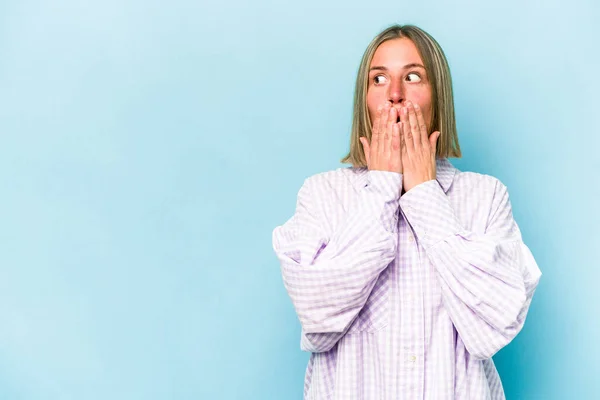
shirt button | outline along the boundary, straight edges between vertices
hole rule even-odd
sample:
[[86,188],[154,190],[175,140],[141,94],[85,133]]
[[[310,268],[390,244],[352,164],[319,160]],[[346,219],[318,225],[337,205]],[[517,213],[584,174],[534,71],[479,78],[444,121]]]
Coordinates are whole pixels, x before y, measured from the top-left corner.
[[416,361],[416,357],[415,355],[411,355],[407,357],[407,361],[411,363],[415,363]]
[[413,235],[409,234],[409,240],[410,242],[414,242],[415,240]]

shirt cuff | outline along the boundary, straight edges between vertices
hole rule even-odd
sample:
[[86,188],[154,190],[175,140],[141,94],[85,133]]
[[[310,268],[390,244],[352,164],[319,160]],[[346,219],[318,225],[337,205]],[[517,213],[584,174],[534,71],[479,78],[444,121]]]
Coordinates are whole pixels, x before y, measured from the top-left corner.
[[464,230],[463,229],[452,207],[448,198],[436,179],[419,184],[404,194],[400,199],[400,207],[405,217],[412,227],[419,239],[426,249],[433,246],[448,237],[455,235]]
[[403,182],[403,175],[399,173],[387,171],[372,170],[368,172],[367,181],[363,189],[366,196],[365,201],[371,206],[376,208],[373,211],[379,218],[386,231],[393,233],[397,232],[399,205]]
[[395,172],[374,170],[367,171],[367,181],[365,185],[370,192],[376,193],[383,197],[384,200],[389,201],[398,200],[400,197],[402,189],[403,175]]

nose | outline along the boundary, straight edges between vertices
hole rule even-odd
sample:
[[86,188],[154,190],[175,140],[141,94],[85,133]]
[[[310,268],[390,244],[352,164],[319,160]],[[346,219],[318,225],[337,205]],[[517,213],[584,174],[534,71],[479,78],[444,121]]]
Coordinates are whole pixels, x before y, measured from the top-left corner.
[[402,103],[405,99],[404,88],[401,81],[395,78],[388,87],[388,101],[393,105]]

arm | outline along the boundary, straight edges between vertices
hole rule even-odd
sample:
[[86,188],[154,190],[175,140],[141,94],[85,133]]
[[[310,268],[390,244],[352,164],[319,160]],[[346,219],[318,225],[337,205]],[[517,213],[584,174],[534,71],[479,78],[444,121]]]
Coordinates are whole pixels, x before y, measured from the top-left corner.
[[437,272],[445,307],[468,352],[476,359],[489,359],[516,336],[523,326],[533,294],[539,281],[541,273],[528,247],[523,243],[520,231],[513,218],[507,188],[497,180],[489,218],[484,233],[476,233],[463,228],[457,218],[445,193],[435,179],[418,185],[404,195],[400,202],[402,210],[415,230]]
[[321,206],[315,202],[317,198],[329,198],[314,195],[321,188],[328,190],[311,178],[307,179],[298,194],[296,212],[286,223],[273,231],[273,247],[280,262],[284,283],[301,323],[303,334],[301,345],[303,350],[314,352],[329,351],[345,333],[365,304],[381,271],[395,258],[396,246],[397,215],[402,184],[402,175],[396,172],[380,171],[368,171],[366,184],[352,200],[344,221],[331,233],[326,233],[324,216],[320,212]]

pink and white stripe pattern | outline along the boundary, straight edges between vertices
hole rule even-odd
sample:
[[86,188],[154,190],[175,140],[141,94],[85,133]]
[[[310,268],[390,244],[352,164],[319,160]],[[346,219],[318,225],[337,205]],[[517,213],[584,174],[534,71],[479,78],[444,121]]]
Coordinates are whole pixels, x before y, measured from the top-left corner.
[[312,353],[306,372],[304,398],[308,400],[388,400],[405,399],[476,400],[505,398],[501,382],[491,357],[514,338],[522,328],[541,273],[513,218],[507,188],[497,179],[488,175],[459,171],[445,158],[437,160],[437,179],[420,184],[402,196],[402,174],[384,171],[369,171],[364,168],[343,168],[315,175],[306,179],[298,194],[296,212],[287,222],[273,231],[273,247],[280,261],[284,283],[302,325],[301,348]]

